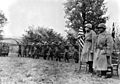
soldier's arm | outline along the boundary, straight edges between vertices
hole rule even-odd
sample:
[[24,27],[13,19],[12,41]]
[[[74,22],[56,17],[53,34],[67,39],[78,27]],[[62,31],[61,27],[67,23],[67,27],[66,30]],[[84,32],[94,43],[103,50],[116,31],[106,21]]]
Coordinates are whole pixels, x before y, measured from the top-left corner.
[[109,35],[107,37],[107,47],[108,55],[112,55],[111,54],[113,50],[113,46],[114,42],[112,37],[113,36]]
[[92,32],[92,51],[91,49],[92,53],[94,50],[95,42],[96,34],[93,30]]

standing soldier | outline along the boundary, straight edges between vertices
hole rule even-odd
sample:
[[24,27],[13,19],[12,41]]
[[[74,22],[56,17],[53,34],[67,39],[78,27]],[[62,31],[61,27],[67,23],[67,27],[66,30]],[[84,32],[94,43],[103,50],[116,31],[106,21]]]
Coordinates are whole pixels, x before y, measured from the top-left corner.
[[24,45],[21,45],[21,57],[25,56],[24,55]]
[[89,66],[89,72],[92,73],[93,71],[92,64],[93,66],[93,60],[94,46],[94,42],[95,44],[94,40],[95,42],[94,38],[96,35],[96,34],[92,29],[92,25],[89,23],[85,25],[85,42],[82,50],[81,57],[81,61],[87,63]]
[[43,57],[46,61],[48,52],[49,48],[48,45],[45,45],[44,50],[44,57]]
[[38,59],[37,50],[37,46],[35,44],[33,47],[32,54],[33,58]]
[[49,59],[53,60],[54,54],[54,52],[51,45],[49,48],[48,54],[49,52],[48,60],[51,60]]
[[26,45],[26,50],[25,51],[26,57],[29,57],[29,45]]
[[100,75],[104,77],[106,77],[107,68],[111,63],[111,56],[113,48],[113,40],[111,36],[111,35],[106,32],[106,25],[103,23],[102,23],[98,25],[98,35],[96,40],[96,44],[94,57],[93,66],[94,70],[99,71],[102,73]]
[[27,53],[27,45],[24,45],[23,48],[23,57],[26,57]]
[[19,45],[18,56],[18,57],[22,57],[21,46],[22,45]]
[[65,46],[64,58],[65,62],[69,62],[69,47],[67,46]]
[[75,63],[78,63],[79,61],[79,57],[78,46],[74,46],[74,57],[73,57],[75,61]]
[[60,55],[60,51],[59,46],[56,46],[55,49],[55,53],[56,61],[61,61]]

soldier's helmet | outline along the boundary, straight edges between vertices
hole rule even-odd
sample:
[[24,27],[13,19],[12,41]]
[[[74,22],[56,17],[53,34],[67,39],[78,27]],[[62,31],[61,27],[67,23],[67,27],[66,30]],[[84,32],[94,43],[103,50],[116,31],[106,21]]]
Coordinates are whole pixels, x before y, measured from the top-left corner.
[[92,29],[92,24],[88,23],[84,25],[86,26],[85,27]]
[[98,28],[102,28],[106,29],[106,27],[105,23],[100,23],[98,26]]

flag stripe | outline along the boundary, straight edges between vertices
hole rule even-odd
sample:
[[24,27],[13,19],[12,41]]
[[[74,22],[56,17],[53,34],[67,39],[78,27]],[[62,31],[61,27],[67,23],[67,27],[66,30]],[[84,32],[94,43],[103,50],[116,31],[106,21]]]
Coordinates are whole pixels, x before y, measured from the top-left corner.
[[82,49],[84,45],[84,33],[82,28],[81,26],[78,32],[78,41],[79,47],[80,45]]
[[79,39],[78,41],[80,46],[83,48],[84,43],[83,39]]

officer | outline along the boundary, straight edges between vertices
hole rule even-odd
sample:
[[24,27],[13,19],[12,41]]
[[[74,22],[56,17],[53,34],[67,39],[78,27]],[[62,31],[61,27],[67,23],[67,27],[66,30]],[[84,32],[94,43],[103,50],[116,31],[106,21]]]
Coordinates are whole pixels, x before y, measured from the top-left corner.
[[106,25],[104,23],[100,23],[98,26],[98,30],[97,34],[98,32],[98,36],[96,40],[96,41],[95,45],[96,43],[94,58],[93,62],[93,66],[94,70],[102,72],[100,73],[102,74],[98,74],[104,78],[108,77],[106,76],[107,68],[111,63],[111,56],[113,48],[113,40],[111,34],[108,34],[106,31]]
[[92,64],[93,66],[93,60],[94,46],[94,40],[95,42],[94,38],[96,35],[96,34],[92,29],[92,24],[89,23],[85,25],[85,42],[82,50],[81,57],[81,61],[87,63],[89,66],[89,72],[92,73],[93,71]]

